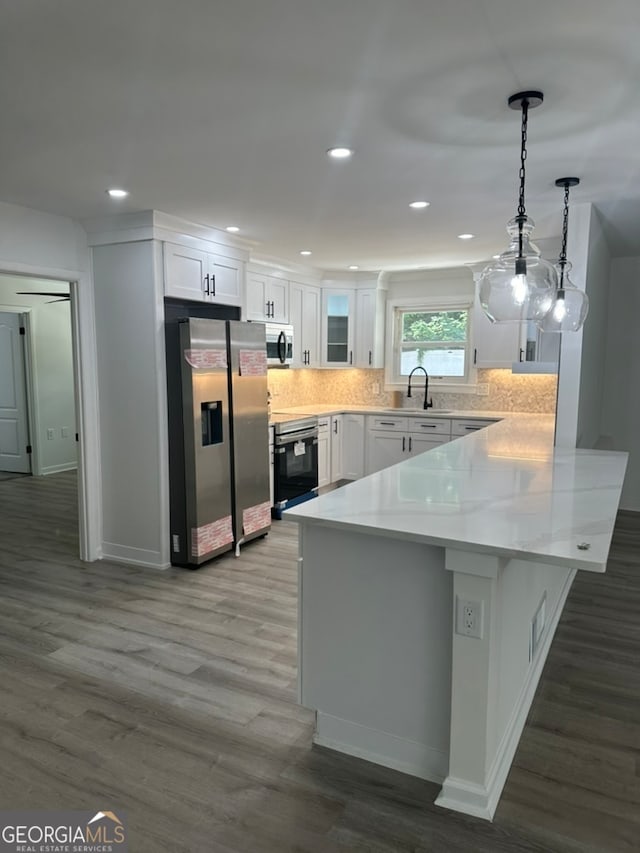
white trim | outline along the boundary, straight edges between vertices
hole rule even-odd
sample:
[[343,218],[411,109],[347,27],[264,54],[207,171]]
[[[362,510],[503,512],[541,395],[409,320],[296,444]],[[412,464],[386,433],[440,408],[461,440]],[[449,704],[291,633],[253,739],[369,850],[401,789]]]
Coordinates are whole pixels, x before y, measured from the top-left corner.
[[170,565],[170,498],[169,475],[169,437],[165,341],[165,323],[163,290],[164,286],[163,257],[163,245],[156,241],[154,245],[153,257],[156,294],[155,315],[156,336],[155,341],[155,369],[156,389],[159,411],[157,419],[158,439],[158,454],[159,484],[161,563]]
[[170,563],[163,559],[163,555],[157,551],[126,546],[117,543],[103,542],[102,555],[103,560],[159,570],[165,570],[170,568]]
[[573,568],[567,576],[546,631],[545,638],[529,671],[516,702],[488,774],[486,784],[482,786],[452,777],[446,777],[441,792],[435,801],[436,805],[491,821],[494,814],[515,755],[550,647],[567,598],[577,571]]
[[66,463],[62,463],[55,465],[43,467],[39,472],[41,476],[45,476],[71,470],[77,470],[78,466],[77,462],[70,462]]
[[424,744],[317,711],[316,718],[316,729],[312,741],[318,745],[360,758],[433,782],[442,783],[448,768],[449,755]]
[[22,320],[25,330],[24,352],[25,362],[25,378],[27,398],[29,441],[32,449],[31,458],[31,472],[34,477],[42,474],[40,462],[40,448],[38,438],[38,426],[40,422],[37,389],[37,376],[35,368],[34,319],[31,314],[32,308],[27,308],[22,313]]

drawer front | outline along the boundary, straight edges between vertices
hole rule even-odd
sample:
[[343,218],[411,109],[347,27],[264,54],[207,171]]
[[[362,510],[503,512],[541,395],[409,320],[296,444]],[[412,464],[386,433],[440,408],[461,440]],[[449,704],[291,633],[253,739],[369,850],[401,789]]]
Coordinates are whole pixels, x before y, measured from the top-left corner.
[[462,436],[482,429],[496,422],[492,420],[468,419],[470,420],[452,420],[451,436]]
[[420,417],[409,418],[408,427],[409,431],[413,433],[418,433],[427,436],[429,435],[449,437],[451,429],[451,421],[448,419],[435,419]]
[[367,420],[368,430],[402,431],[407,431],[407,417],[384,416],[380,416],[370,416]]

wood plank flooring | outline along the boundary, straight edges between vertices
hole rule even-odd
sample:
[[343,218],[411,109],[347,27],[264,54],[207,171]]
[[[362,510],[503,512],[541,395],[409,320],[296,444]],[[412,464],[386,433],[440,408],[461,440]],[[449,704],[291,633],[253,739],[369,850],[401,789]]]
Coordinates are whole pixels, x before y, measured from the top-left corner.
[[240,560],[228,556],[196,572],[177,570],[161,573],[105,563],[83,564],[77,558],[76,485],[72,472],[39,479],[0,481],[0,808],[106,808],[128,812],[132,853],[265,853],[357,851],[388,853],[539,851],[640,851],[640,522],[637,516],[621,513],[607,575],[578,575],[558,630],[529,719],[493,825],[434,807],[437,786],[310,745],[313,715],[295,704],[296,648],[296,525],[276,522],[271,535],[244,548]]

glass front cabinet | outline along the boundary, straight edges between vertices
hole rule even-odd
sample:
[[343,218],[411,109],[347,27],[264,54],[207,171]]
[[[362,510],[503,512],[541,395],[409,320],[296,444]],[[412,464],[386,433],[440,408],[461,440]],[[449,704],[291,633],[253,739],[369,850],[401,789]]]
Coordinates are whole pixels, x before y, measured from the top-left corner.
[[323,289],[322,298],[323,305],[322,316],[322,360],[324,365],[328,367],[347,367],[355,365],[354,336],[355,290],[341,290]]

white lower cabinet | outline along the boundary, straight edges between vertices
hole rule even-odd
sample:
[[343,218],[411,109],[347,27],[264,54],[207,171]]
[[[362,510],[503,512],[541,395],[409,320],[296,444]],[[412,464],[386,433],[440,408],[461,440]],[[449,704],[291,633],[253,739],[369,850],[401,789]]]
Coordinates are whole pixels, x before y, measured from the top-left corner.
[[413,416],[405,417],[371,416],[368,420],[366,463],[366,473],[370,474],[432,449],[450,440],[451,424],[450,419],[434,419]]
[[319,418],[318,451],[318,486],[321,487],[329,485],[331,481],[330,452],[330,417]]
[[340,414],[331,417],[330,422],[330,462],[331,482],[334,483],[344,478],[343,467],[344,458],[343,449],[343,437],[344,415]]
[[366,473],[371,474],[402,461],[405,457],[406,436],[399,432],[387,432],[379,430],[371,430],[368,435],[367,462]]
[[342,479],[355,480],[364,476],[365,470],[365,420],[364,415],[354,414],[343,414],[342,455],[343,453]]

